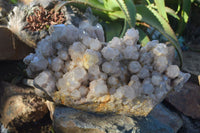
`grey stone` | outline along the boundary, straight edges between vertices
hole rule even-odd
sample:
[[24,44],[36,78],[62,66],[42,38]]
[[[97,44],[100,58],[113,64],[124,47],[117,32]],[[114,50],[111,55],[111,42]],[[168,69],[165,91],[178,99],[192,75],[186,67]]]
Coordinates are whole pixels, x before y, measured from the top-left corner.
[[200,108],[199,104],[200,98],[200,87],[197,83],[189,82],[184,85],[184,87],[178,92],[174,92],[170,93],[166,99],[166,100],[178,110],[184,114],[184,115],[192,117],[194,119],[200,119]]
[[183,123],[182,119],[174,112],[172,112],[167,108],[163,105],[162,104],[158,104],[151,112],[150,115],[157,119],[158,120],[163,124],[170,127],[175,133],[182,127]]
[[[85,112],[66,107],[57,107],[55,108],[55,112],[53,114],[53,125],[56,132],[63,133],[73,133],[71,132],[78,133],[157,133],[174,133],[182,126],[182,122],[180,118],[175,114],[171,112],[167,109],[161,105],[158,105],[155,110],[146,117],[131,117],[123,115],[105,114],[98,114]],[[155,115],[157,112],[158,116]],[[159,118],[162,116],[164,118]]]
[[184,122],[183,126],[179,131],[179,133],[200,133],[200,121],[196,119],[195,121],[195,119],[191,120],[191,119],[183,115],[181,115],[182,120],[183,118],[183,124]]
[[[191,51],[187,51],[183,52],[183,58],[184,60],[182,70],[186,71],[187,72],[195,75],[196,76],[200,75],[200,66],[199,61],[200,63],[200,57],[199,52]],[[196,48],[199,49],[199,48],[200,47]]]

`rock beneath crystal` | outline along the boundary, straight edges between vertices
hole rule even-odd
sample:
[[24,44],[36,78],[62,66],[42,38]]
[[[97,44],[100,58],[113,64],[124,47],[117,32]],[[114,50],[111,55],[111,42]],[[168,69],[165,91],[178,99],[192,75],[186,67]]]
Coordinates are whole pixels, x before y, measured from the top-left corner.
[[179,130],[183,125],[183,121],[180,116],[176,113],[171,111],[165,106],[162,104],[158,104],[151,112],[149,115],[156,119],[161,123],[159,124],[162,124],[166,126],[167,126],[172,129],[174,133],[178,132]]
[[45,100],[39,97],[34,94],[34,89],[29,87],[24,87],[14,85],[4,82],[0,82],[0,115],[1,113],[0,121],[4,126],[5,127],[10,129],[11,128],[22,127],[23,125],[34,121],[34,122],[39,120],[43,118],[48,112],[48,109],[45,103]]
[[69,108],[65,107],[57,107],[55,108],[55,112],[52,112],[53,116],[53,125],[56,132],[63,133],[69,132],[74,133],[82,132],[87,133],[125,133],[129,132],[144,133],[153,133],[157,132],[162,133],[173,133],[177,132],[180,127],[181,129],[181,127],[183,123],[180,117],[176,114],[170,111],[165,107],[162,105],[158,105],[156,108],[151,114],[146,117],[134,118],[136,117],[131,117],[123,115],[109,115],[105,114],[99,115]]
[[200,88],[198,84],[193,82],[189,82],[184,85],[184,87],[178,92],[173,92],[167,96],[166,100],[178,110],[184,114],[188,116],[193,118],[194,119],[200,119],[200,114],[199,110],[200,108],[199,104],[200,96]]

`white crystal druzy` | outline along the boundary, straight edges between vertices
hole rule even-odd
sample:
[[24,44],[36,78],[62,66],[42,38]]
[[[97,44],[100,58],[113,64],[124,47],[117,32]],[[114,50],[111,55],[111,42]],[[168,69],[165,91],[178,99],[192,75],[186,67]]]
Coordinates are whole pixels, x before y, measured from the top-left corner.
[[164,44],[154,40],[146,44],[146,46],[142,47],[137,43],[139,36],[138,31],[132,28],[128,30],[123,38],[114,37],[109,43],[101,42],[104,40],[102,27],[98,24],[95,26],[91,26],[89,22],[84,22],[79,25],[79,28],[72,25],[68,25],[61,28],[54,26],[49,36],[39,42],[35,54],[30,54],[23,60],[28,66],[27,71],[28,75],[34,77],[35,84],[40,87],[57,102],[69,106],[80,109],[96,112],[113,112],[121,114],[131,114],[138,115],[138,113],[138,109],[141,113],[139,115],[143,115],[149,113],[152,108],[163,99],[172,88],[179,90],[188,79],[190,75],[182,73],[176,65],[172,65],[172,51]]

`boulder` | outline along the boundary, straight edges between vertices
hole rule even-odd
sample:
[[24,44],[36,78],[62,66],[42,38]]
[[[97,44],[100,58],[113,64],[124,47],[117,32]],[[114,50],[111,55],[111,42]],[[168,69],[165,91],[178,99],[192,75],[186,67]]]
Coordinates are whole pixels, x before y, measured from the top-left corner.
[[200,108],[199,104],[200,98],[200,87],[196,82],[196,84],[192,82],[189,82],[184,85],[184,87],[178,92],[174,92],[167,96],[166,100],[171,104],[178,110],[187,116],[189,116],[193,118],[194,119],[200,119]]
[[[55,107],[55,112],[50,114],[53,114],[53,125],[56,132],[63,133],[70,133],[74,132],[79,133],[134,133],[153,133],[157,132],[168,133],[175,133],[182,125],[182,120],[175,114],[171,112],[162,105],[158,105],[147,117],[132,117],[123,115],[109,114],[97,114],[93,113],[85,112],[71,108],[65,107]],[[159,118],[159,117],[163,117],[164,118]],[[157,116],[154,114],[158,114]]]
[[18,60],[22,59],[26,56],[31,52],[32,52],[33,49],[29,47],[24,43],[15,37],[15,36],[11,31],[6,28],[0,28],[0,60]]
[[159,121],[163,124],[167,126],[168,126],[173,129],[174,132],[176,132],[181,128],[183,124],[183,120],[174,112],[170,111],[168,108],[161,104],[159,104],[151,111],[150,115],[157,119]]
[[0,115],[1,113],[0,121],[4,126],[5,127],[13,128],[22,126],[25,122],[26,123],[39,120],[44,117],[45,113],[46,115],[48,111],[48,109],[43,99],[42,99],[38,97],[34,94],[34,90],[32,88],[22,87],[17,86],[9,84],[10,83],[1,82],[0,85]]

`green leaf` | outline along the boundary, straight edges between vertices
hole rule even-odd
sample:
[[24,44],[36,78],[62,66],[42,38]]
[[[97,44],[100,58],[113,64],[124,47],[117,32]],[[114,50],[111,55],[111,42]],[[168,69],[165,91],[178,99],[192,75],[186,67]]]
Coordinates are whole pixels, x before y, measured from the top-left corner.
[[186,24],[188,21],[190,11],[191,5],[191,0],[183,0],[181,14],[181,19],[178,25],[178,28],[177,33],[180,35],[183,31],[185,28]]
[[172,9],[168,7],[165,7],[167,13],[178,20],[180,20],[179,16],[175,14],[177,13]]
[[[170,15],[179,20],[180,18],[179,17],[174,10],[168,7],[165,7],[166,13]],[[155,9],[157,9],[157,6],[155,6],[152,4],[149,6]]]
[[167,14],[165,10],[165,1],[163,0],[154,0],[155,3],[157,7],[159,14],[161,14],[162,17],[168,22],[169,22],[168,19]]
[[150,40],[148,36],[141,28],[137,27],[136,29],[139,31],[139,41],[143,47],[144,46],[150,41]]
[[147,0],[133,0],[135,4],[140,4],[147,5],[148,4]]
[[127,21],[126,20],[125,18],[124,20],[124,24],[122,32],[120,34],[120,38],[121,38],[125,35],[125,31],[126,32],[128,28],[130,28],[130,26],[129,26]]
[[126,18],[126,20],[128,23],[130,27],[134,27],[135,26],[136,18],[136,9],[134,4],[132,0],[116,0],[118,3]]
[[121,23],[117,22],[101,22],[102,25],[104,29],[105,33],[106,41],[108,41],[112,40],[113,37],[119,37],[120,35],[121,30],[122,32],[122,28],[123,28]]
[[[113,11],[105,8],[103,3],[101,1],[97,0],[69,0],[64,2],[66,2],[66,4],[69,3],[76,3],[85,5],[90,6],[95,9],[101,11]],[[61,3],[63,2],[62,0]]]
[[9,1],[13,4],[17,4],[18,2],[18,0],[11,0]]
[[104,6],[105,8],[111,10],[115,11],[120,10],[120,8],[118,2],[115,0],[103,0]]
[[179,11],[180,11],[181,7],[181,0],[178,0],[178,5],[176,13],[177,15]]
[[175,35],[175,34],[170,26],[166,21],[157,11],[150,7],[147,7],[143,5],[137,5],[136,7],[138,15],[137,13],[137,20],[142,21],[150,25],[155,28],[169,40],[173,45],[176,49],[180,58],[180,65],[182,65],[182,54],[180,46]]

